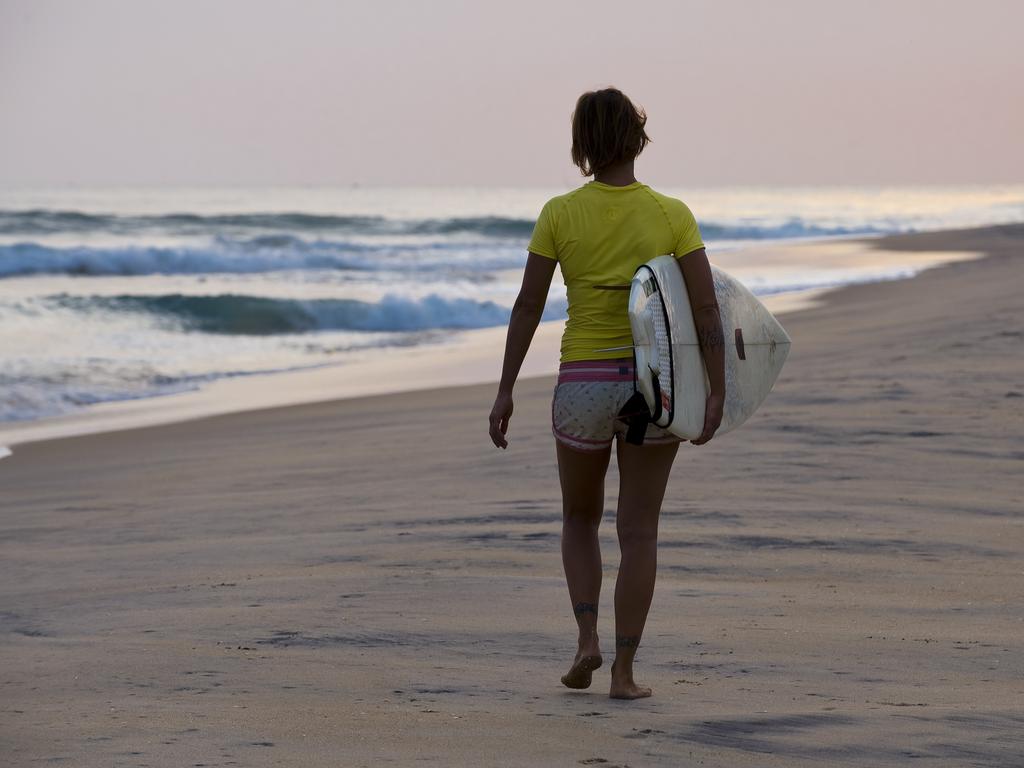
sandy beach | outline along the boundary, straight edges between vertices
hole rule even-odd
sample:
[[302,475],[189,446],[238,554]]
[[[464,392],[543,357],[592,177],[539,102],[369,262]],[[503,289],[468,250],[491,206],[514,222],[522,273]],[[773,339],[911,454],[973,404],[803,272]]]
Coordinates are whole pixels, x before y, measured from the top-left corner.
[[881,238],[859,246],[897,251],[984,252],[987,257],[929,269],[913,279],[851,286],[826,294],[820,304],[779,316],[793,339],[792,355],[773,394],[748,425],[705,446],[681,448],[661,517],[658,584],[636,663],[637,683],[653,687],[653,698],[627,702],[608,699],[608,671],[614,650],[612,595],[618,560],[614,521],[617,474],[610,469],[602,537],[606,576],[599,611],[605,663],[588,691],[571,691],[558,683],[575,653],[576,630],[559,559],[560,499],[549,419],[552,376],[520,380],[507,452],[490,446],[486,422],[494,385],[451,387],[255,410],[150,427],[25,443],[0,464],[0,762],[11,767],[58,763],[76,766],[795,766],[1021,766],[1024,744],[1024,225]]

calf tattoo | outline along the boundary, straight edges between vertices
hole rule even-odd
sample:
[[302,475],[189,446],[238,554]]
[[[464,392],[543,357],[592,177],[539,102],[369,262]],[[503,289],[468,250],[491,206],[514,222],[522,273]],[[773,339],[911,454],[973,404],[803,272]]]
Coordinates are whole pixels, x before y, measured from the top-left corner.
[[616,648],[636,648],[638,645],[640,640],[640,636],[634,636],[616,635]]
[[597,606],[595,604],[587,602],[578,602],[574,608],[574,612],[577,617],[581,617],[585,612],[592,612],[596,616],[598,612]]

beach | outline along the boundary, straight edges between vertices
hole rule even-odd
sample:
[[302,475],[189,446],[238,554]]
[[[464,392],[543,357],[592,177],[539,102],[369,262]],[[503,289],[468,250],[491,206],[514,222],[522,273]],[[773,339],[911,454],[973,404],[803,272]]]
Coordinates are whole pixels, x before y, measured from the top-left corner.
[[519,381],[507,451],[493,449],[486,432],[494,385],[448,386],[244,411],[146,427],[18,444],[0,463],[0,697],[4,764],[164,765],[753,766],[836,765],[1019,766],[1024,752],[1024,301],[1024,225],[860,240],[860,249],[986,254],[922,271],[910,279],[845,286],[779,318],[793,339],[793,350],[773,393],[747,425],[704,446],[681,447],[660,518],[658,584],[636,663],[636,682],[653,687],[653,697],[631,702],[608,699],[608,672],[614,653],[612,596],[617,565],[614,461],[608,477],[602,539],[605,575],[598,622],[606,662],[585,692],[559,684],[575,653],[576,629],[560,562],[560,495],[550,423],[551,374]]

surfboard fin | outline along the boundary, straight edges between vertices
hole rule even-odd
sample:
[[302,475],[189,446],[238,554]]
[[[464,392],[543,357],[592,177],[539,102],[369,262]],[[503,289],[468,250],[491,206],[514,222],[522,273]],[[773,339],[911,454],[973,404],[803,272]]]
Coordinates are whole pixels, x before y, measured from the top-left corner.
[[645,399],[640,391],[636,391],[624,404],[616,416],[627,424],[626,442],[636,445],[643,445],[647,428],[651,420],[651,414]]

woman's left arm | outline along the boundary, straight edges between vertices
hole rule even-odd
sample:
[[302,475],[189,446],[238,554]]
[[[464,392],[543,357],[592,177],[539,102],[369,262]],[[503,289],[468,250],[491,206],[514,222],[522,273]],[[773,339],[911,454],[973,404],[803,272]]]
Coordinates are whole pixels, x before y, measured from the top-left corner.
[[724,336],[712,272],[704,247],[702,247],[676,259],[684,276],[702,355],[709,382],[710,388],[706,401],[705,418],[702,434],[691,442],[696,445],[701,445],[711,440],[722,421],[725,397],[724,353]]
[[529,252],[521,289],[513,307],[507,334],[502,373],[497,396],[489,418],[489,431],[491,439],[497,447],[506,448],[508,443],[505,437],[513,409],[512,392],[524,359],[542,315],[557,260]]

